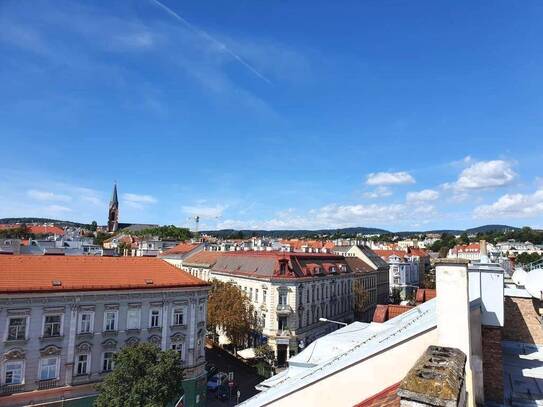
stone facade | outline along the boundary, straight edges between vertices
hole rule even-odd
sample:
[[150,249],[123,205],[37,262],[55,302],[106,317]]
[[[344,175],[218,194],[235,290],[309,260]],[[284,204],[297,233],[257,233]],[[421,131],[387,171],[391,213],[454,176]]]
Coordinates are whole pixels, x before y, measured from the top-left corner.
[[[164,349],[174,349],[180,352],[185,368],[186,382],[196,381],[204,375],[205,357],[204,349],[207,296],[206,286],[165,289],[127,290],[0,295],[0,369],[1,373],[0,390],[2,394],[100,382],[112,367],[111,356],[125,346],[144,341],[152,342]],[[201,395],[191,395],[196,399],[205,400],[205,387]]]

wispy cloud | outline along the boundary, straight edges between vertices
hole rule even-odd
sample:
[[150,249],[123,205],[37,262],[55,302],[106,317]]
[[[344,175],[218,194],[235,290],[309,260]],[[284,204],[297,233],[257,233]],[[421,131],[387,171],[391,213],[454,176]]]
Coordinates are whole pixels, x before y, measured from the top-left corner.
[[368,199],[376,199],[384,197],[391,196],[393,193],[391,189],[385,186],[380,186],[378,187],[372,191],[370,191],[363,193],[363,196]]
[[157,203],[158,201],[156,198],[150,195],[129,193],[125,193],[122,195],[123,203],[132,208],[138,209],[142,209],[148,205]]
[[27,190],[27,194],[29,197],[38,201],[51,201],[68,202],[72,200],[72,197],[67,195],[62,194],[54,193],[50,191],[44,191],[33,189]]
[[409,192],[407,193],[406,198],[407,202],[415,202],[430,201],[437,200],[439,197],[439,192],[431,189],[426,189],[416,192]]
[[229,55],[259,78],[267,83],[271,83],[271,81],[243,58],[223,43],[215,38],[205,31],[192,24],[183,17],[159,1],[157,0],[149,0],[153,3],[165,11],[170,15],[183,24],[193,32],[209,41],[216,46],[219,52],[223,52]]
[[531,218],[543,215],[543,189],[540,189],[531,194],[505,194],[492,204],[479,206],[474,209],[474,218],[494,219]]
[[183,206],[182,209],[186,214],[193,216],[198,216],[209,219],[221,217],[224,211],[227,207],[224,205],[207,206],[199,205],[194,206]]

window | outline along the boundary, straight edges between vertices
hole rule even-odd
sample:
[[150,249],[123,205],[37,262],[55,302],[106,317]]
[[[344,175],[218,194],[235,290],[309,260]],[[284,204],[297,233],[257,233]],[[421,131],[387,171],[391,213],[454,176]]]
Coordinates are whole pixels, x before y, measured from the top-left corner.
[[81,354],[77,356],[76,374],[79,375],[84,375],[89,373],[89,355],[87,354]]
[[26,332],[27,318],[23,316],[24,317],[10,317],[8,321],[8,331],[7,340],[22,340],[26,339]]
[[263,327],[266,325],[266,313],[262,313],[261,318],[261,323]]
[[288,329],[287,322],[287,318],[285,317],[279,317],[278,320],[278,330],[281,331],[286,330]]
[[267,290],[263,290],[262,295],[262,302],[265,303],[267,302]]
[[129,308],[127,314],[127,329],[140,329],[141,312],[141,308]]
[[309,303],[309,293],[310,289],[308,289],[305,291],[306,297],[306,303]]
[[205,308],[204,304],[200,304],[199,307],[199,320],[201,321],[205,320]]
[[113,359],[114,353],[112,352],[106,352],[103,354],[102,365],[102,371],[107,372],[113,370],[114,364]]
[[259,290],[257,289],[255,289],[255,302],[258,302],[259,300]]
[[285,291],[280,291],[279,294],[279,305],[286,306],[287,304],[287,299],[288,293]]
[[91,312],[84,312],[79,315],[79,333],[91,333],[93,329],[93,313]]
[[197,356],[201,356],[203,348],[202,347],[202,342],[203,344],[202,338],[198,338],[197,343],[197,348],[196,353],[197,351]]
[[5,364],[5,368],[4,383],[7,385],[11,385],[22,384],[24,379],[23,371],[24,365],[24,361],[16,361],[12,362],[8,362]]
[[46,315],[44,319],[44,326],[43,337],[53,337],[60,336],[61,332],[62,316],[60,315]]
[[173,325],[183,325],[184,323],[184,312],[183,308],[175,308],[173,312]]
[[159,327],[160,325],[160,321],[161,311],[158,309],[152,309],[150,315],[150,319],[149,326],[152,328]]
[[105,312],[104,325],[104,330],[107,331],[116,331],[117,329],[117,318],[118,312],[116,311],[107,311]]
[[171,349],[179,353],[181,360],[183,360],[183,343],[179,342],[175,342],[171,344]]
[[56,356],[51,358],[46,358],[41,360],[40,364],[39,379],[42,380],[46,380],[55,379],[57,376],[57,371],[58,359]]
[[253,288],[250,288],[249,291],[249,299],[252,300],[253,296]]

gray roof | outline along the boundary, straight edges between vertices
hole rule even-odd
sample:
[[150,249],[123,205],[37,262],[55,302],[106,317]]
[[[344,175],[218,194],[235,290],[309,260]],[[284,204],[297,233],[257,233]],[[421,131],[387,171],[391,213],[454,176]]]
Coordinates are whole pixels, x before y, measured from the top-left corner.
[[375,267],[380,268],[384,268],[389,269],[389,264],[385,261],[372,250],[369,247],[361,245],[356,246],[374,263]]
[[275,401],[349,367],[397,345],[437,326],[436,300],[432,299],[398,316],[383,323],[372,323],[368,324],[356,322],[320,338],[313,342],[297,355],[288,360],[290,368],[262,382],[257,388],[264,390],[239,405],[255,407],[271,404]]

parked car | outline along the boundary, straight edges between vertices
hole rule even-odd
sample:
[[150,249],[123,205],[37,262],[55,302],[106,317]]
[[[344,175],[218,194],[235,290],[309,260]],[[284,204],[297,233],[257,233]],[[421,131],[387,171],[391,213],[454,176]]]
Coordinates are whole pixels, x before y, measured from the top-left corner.
[[212,391],[216,391],[221,384],[226,380],[228,376],[227,374],[223,372],[219,372],[210,378],[207,383],[207,389]]

